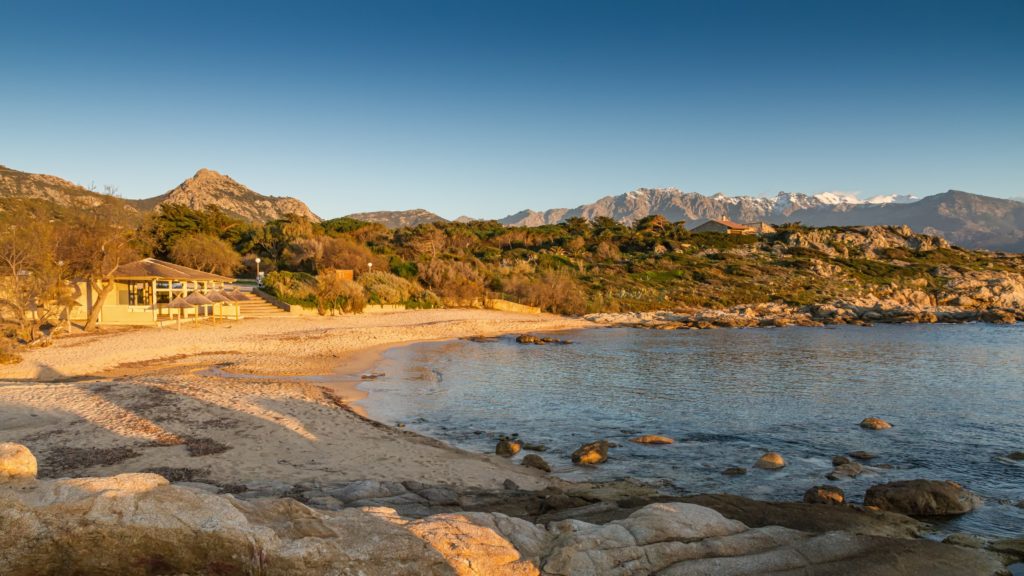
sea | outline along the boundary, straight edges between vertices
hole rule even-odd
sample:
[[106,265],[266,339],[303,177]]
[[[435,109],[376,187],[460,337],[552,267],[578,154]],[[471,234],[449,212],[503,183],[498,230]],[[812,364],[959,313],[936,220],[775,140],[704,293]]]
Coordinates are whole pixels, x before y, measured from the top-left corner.
[[[806,489],[823,483],[841,486],[850,502],[860,503],[870,485],[917,478],[957,481],[983,498],[985,505],[966,515],[934,523],[933,538],[960,531],[988,537],[1012,537],[1024,534],[1024,462],[1005,457],[1013,451],[1024,451],[1024,325],[904,325],[896,325],[663,331],[626,328],[601,328],[548,335],[571,340],[572,344],[523,345],[510,336],[486,341],[462,340],[416,344],[386,351],[376,369],[385,376],[360,384],[370,394],[361,404],[371,418],[398,425],[473,452],[491,453],[502,434],[547,447],[541,454],[560,478],[584,481],[636,479],[673,494],[726,493],[773,501],[800,501]],[[833,456],[864,450],[878,455],[858,478],[827,481]],[[593,467],[573,466],[569,454],[583,443],[605,438],[615,444],[606,463]],[[777,472],[754,468],[755,461],[768,450],[782,453],[787,465]],[[660,434],[676,439],[672,445],[641,445],[627,441],[638,434]],[[893,423],[892,430],[863,430],[857,424],[870,415]],[[747,467],[745,476],[726,476],[721,472],[728,467]]]

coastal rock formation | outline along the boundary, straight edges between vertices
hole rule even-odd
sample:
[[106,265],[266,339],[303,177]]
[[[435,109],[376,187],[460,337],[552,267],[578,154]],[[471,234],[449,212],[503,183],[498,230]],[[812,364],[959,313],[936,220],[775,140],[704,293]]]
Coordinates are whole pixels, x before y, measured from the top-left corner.
[[862,428],[872,430],[880,430],[893,428],[891,424],[880,418],[874,417],[868,417],[861,421],[859,425]]
[[607,460],[610,443],[604,440],[600,440],[583,445],[571,454],[571,458],[574,463],[578,464],[591,465],[603,463]]
[[77,575],[228,574],[258,573],[267,576],[301,574],[549,576],[689,574],[747,575],[769,572],[812,573],[932,574],[936,576],[996,573],[1003,568],[998,554],[922,540],[893,539],[838,532],[815,534],[777,526],[752,527],[703,506],[683,503],[650,504],[621,519],[599,524],[569,519],[540,525],[494,512],[443,513],[412,521],[383,506],[320,512],[290,499],[271,498],[248,501],[169,484],[158,475],[127,474],[114,477],[44,480],[19,490],[0,485],[0,572],[8,576],[43,576],[65,574],[71,566]]
[[670,444],[675,443],[673,439],[665,436],[655,435],[641,435],[641,436],[630,438],[630,442],[641,444]]
[[774,452],[769,452],[760,457],[754,466],[762,469],[773,470],[783,468],[785,465],[785,461],[781,454]]
[[0,481],[11,479],[35,479],[37,472],[37,462],[35,457],[28,448],[20,444],[12,443],[0,443]]
[[969,512],[982,503],[980,498],[953,481],[918,480],[900,481],[873,486],[868,489],[864,499],[865,505],[877,507],[882,510],[893,511],[915,516],[936,516],[959,515]]
[[845,495],[843,489],[833,486],[823,485],[813,487],[807,490],[804,495],[803,500],[805,503],[818,504],[843,504],[845,501]]

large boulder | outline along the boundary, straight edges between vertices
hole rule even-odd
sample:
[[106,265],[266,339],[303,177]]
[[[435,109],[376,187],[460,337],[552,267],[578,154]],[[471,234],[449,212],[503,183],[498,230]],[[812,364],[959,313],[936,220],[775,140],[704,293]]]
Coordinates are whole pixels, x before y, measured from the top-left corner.
[[915,516],[937,516],[960,515],[971,511],[981,504],[981,499],[956,482],[918,479],[876,485],[868,489],[864,501],[865,505],[874,506],[882,510],[892,511]]
[[608,456],[609,443],[605,440],[600,440],[583,445],[571,454],[572,463],[588,465],[600,464],[606,461]]
[[37,470],[37,462],[35,457],[28,448],[20,444],[12,443],[0,443],[0,482],[12,479],[18,480],[36,478]]

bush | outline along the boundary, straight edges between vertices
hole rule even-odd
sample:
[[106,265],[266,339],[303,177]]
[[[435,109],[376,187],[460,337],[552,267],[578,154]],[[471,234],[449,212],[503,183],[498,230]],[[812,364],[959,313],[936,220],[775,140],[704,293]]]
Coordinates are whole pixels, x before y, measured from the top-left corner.
[[363,274],[359,279],[359,283],[365,288],[367,300],[372,303],[389,305],[402,304],[410,300],[417,289],[412,283],[400,277],[386,272],[377,271]]
[[287,303],[301,305],[315,305],[317,292],[316,288],[317,284],[317,279],[308,274],[299,272],[275,271],[267,274],[264,279],[264,286],[268,292]]
[[358,283],[343,279],[335,274],[326,274],[317,277],[316,292],[316,301],[318,312],[322,315],[326,315],[329,311],[332,316],[335,312],[350,313],[362,312],[366,304],[366,296],[363,287]]
[[21,361],[21,357],[15,352],[15,343],[10,339],[0,334],[0,365],[11,364],[15,364]]
[[482,296],[484,290],[482,278],[475,267],[468,262],[439,260],[432,260],[420,267],[420,278],[427,286],[444,299],[458,303],[462,303]]

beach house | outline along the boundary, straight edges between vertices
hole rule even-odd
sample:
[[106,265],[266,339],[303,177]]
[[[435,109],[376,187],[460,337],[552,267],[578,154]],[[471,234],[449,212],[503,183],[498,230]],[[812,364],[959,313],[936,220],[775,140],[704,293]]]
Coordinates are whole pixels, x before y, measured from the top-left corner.
[[[151,258],[123,264],[115,269],[112,275],[114,286],[101,302],[96,302],[98,295],[91,283],[80,281],[75,283],[76,305],[71,308],[71,321],[84,321],[95,307],[100,307],[98,321],[102,324],[133,325],[160,325],[163,321],[212,317],[216,315],[232,318],[239,318],[238,304],[219,294],[227,283],[231,283],[235,279]],[[185,299],[189,299],[189,306],[181,305]]]

